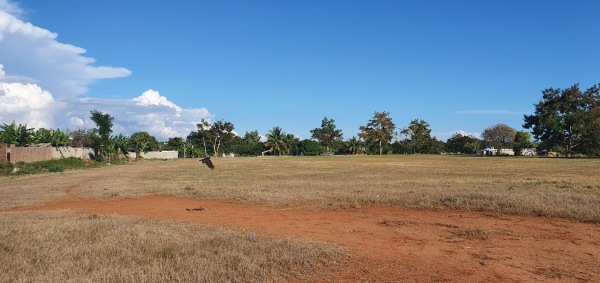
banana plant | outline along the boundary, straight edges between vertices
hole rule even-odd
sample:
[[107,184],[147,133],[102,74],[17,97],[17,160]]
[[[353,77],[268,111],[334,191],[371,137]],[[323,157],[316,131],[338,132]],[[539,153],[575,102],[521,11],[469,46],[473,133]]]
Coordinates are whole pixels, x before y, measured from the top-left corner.
[[0,126],[0,142],[2,142],[10,144],[14,144],[16,146],[26,146],[30,144],[34,141],[34,128],[27,128],[27,124],[23,125],[21,124],[17,125],[14,120],[10,125],[5,123]]

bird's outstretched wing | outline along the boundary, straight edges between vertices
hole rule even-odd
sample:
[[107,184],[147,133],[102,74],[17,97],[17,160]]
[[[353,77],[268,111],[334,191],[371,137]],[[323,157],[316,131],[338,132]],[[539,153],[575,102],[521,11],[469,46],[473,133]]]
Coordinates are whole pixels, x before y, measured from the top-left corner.
[[212,170],[214,170],[214,166],[211,160],[210,161],[210,157],[205,157],[207,158],[204,158],[200,160],[202,163],[208,165],[206,166]]

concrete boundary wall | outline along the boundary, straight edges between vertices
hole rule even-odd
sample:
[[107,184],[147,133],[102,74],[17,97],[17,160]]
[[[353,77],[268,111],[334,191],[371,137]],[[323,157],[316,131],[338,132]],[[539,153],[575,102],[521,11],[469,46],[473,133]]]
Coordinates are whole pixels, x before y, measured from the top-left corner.
[[53,147],[52,156],[52,158],[57,158],[55,159],[72,157],[84,159],[90,159],[94,157],[94,153],[93,149],[89,148],[64,147]]
[[11,147],[10,158],[10,162],[14,163],[19,162],[30,162],[43,161],[47,160],[52,159],[52,152],[53,150],[51,146],[45,147]]
[[[151,151],[146,153],[142,152],[140,154],[141,158],[148,159],[177,159],[178,157],[178,151]],[[134,152],[129,152],[128,154],[129,158],[134,158],[136,157],[136,153]]]
[[[61,147],[51,147],[50,145],[34,147],[16,147],[12,144],[0,143],[0,161],[8,161],[12,163],[21,162],[30,162],[43,161],[53,159],[67,158],[72,157],[84,159],[90,159],[94,157],[94,153],[93,149],[89,148]],[[151,151],[153,152],[141,153],[141,157],[147,159],[178,159],[178,151]],[[129,152],[129,158],[135,158],[135,152]]]
[[23,162],[33,162],[72,157],[84,159],[88,159],[92,158],[94,153],[92,149],[88,148],[60,147],[51,147],[50,145],[33,147],[16,147],[12,144],[0,143],[0,161],[8,161],[12,163]]

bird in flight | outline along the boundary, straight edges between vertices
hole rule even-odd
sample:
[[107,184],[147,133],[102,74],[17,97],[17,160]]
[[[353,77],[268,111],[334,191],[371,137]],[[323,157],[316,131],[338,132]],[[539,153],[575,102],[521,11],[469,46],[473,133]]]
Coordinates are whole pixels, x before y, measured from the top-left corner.
[[212,170],[214,170],[214,166],[210,159],[210,156],[209,156],[207,157],[206,157],[200,160],[203,164],[207,164],[205,165]]

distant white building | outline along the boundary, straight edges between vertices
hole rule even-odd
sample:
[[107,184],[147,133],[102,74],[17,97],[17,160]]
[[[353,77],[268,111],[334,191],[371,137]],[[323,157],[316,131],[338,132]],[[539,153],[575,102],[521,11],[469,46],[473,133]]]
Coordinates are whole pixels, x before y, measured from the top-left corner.
[[[536,148],[525,148],[520,151],[520,155],[523,156],[536,156],[537,152]],[[482,155],[498,155],[498,149],[492,148],[494,147],[490,147],[485,149],[479,154]],[[501,149],[499,155],[503,155],[514,156],[515,154],[514,150],[512,149]]]
[[520,155],[523,156],[536,156],[537,154],[537,149],[535,148],[523,148],[525,149],[521,149]]
[[[504,155],[514,156],[515,154],[514,150],[512,149],[496,149],[492,147],[488,147],[490,148],[487,148],[482,151],[482,155]],[[500,151],[499,154],[498,153],[498,151]]]

